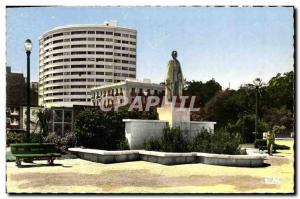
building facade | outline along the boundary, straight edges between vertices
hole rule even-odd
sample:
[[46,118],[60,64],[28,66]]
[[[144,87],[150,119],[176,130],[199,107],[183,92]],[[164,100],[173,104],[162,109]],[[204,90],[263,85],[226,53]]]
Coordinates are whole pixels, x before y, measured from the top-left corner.
[[111,22],[106,22],[101,25],[71,25],[55,28],[45,33],[40,37],[39,44],[39,105],[47,107],[71,107],[74,105],[91,105],[91,87],[118,82],[130,78],[136,78],[136,42],[137,30],[119,27],[115,21]]
[[[21,111],[20,107],[23,106],[27,105],[27,98],[26,85],[27,87],[26,79],[23,74],[24,73],[16,73],[11,71],[11,67],[7,66],[6,69],[6,128],[9,129],[22,129],[22,125],[21,125],[20,121],[22,118]],[[31,88],[31,95],[30,102],[31,106],[37,106],[38,104],[38,100],[37,87],[33,87],[33,85],[37,85],[33,82],[31,82],[32,87]]]
[[91,105],[95,106],[99,106],[101,102],[101,98],[102,99],[107,97],[110,96],[110,100],[105,100],[105,103],[102,102],[104,106],[109,106],[116,105],[118,102],[117,98],[118,96],[122,96],[127,97],[128,101],[128,104],[132,102],[136,96],[141,96],[142,98],[142,102],[145,103],[148,96],[158,96],[162,98],[164,95],[164,86],[160,84],[155,83],[151,83],[150,80],[145,80],[141,81],[129,79],[121,82],[91,88],[92,97],[91,101]]

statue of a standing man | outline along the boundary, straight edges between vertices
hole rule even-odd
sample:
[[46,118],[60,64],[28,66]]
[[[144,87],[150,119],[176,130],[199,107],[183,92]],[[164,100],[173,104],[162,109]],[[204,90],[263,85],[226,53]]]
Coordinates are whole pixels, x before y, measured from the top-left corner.
[[165,83],[165,87],[166,97],[168,102],[172,101],[172,96],[182,96],[182,92],[184,84],[182,70],[181,72],[181,67],[180,63],[177,59],[177,51],[172,51],[172,53],[171,55],[173,59],[170,60],[167,65],[167,73]]

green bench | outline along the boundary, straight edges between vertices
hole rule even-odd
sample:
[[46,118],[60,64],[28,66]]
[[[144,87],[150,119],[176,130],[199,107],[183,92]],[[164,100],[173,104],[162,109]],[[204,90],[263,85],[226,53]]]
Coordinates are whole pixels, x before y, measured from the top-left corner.
[[12,144],[10,145],[11,149],[11,153],[16,157],[16,164],[18,167],[21,166],[21,161],[26,161],[31,162],[34,160],[47,160],[50,165],[53,165],[54,161],[54,159],[61,156],[61,154],[57,152],[55,145],[56,144],[46,143],[24,143],[20,144]]

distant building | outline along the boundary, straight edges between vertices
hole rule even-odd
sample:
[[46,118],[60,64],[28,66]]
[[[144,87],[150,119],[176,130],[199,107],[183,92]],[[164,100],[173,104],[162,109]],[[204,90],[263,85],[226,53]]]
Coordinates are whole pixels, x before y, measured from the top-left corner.
[[[22,129],[22,126],[20,121],[22,120],[22,116],[20,107],[22,106],[26,106],[27,104],[27,100],[26,83],[24,75],[21,73],[15,73],[11,72],[11,67],[7,66],[6,69],[6,125],[7,129]],[[37,106],[38,104],[38,97],[37,88],[32,87],[31,92],[31,106]],[[34,83],[31,84],[34,85]]]
[[91,88],[92,99],[91,100],[91,105],[96,106],[100,104],[100,100],[108,96],[112,96],[115,97],[115,99],[111,101],[111,100],[105,105],[109,105],[116,104],[116,98],[118,96],[123,96],[128,98],[129,102],[129,103],[137,96],[142,96],[144,101],[147,96],[160,96],[160,97],[164,96],[164,86],[160,84],[154,83],[150,83],[152,82],[148,79],[143,80],[145,81],[132,80],[128,80],[130,79],[117,83],[110,84]]
[[103,85],[109,83],[119,82],[128,78],[136,78],[136,39],[137,31],[133,29],[119,27],[115,21],[111,21],[103,24],[79,25],[69,25],[55,28],[45,33],[40,37],[39,44],[39,105],[47,107],[71,107],[74,105],[90,105],[91,95],[90,88],[99,85]]

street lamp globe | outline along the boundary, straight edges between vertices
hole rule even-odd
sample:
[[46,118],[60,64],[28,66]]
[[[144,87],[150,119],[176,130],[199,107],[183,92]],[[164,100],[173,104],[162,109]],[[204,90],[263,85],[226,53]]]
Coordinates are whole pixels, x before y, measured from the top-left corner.
[[30,39],[27,39],[24,44],[25,50],[27,53],[30,53],[32,49],[32,43]]

